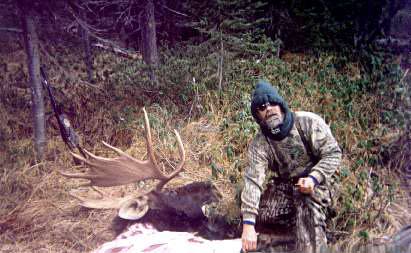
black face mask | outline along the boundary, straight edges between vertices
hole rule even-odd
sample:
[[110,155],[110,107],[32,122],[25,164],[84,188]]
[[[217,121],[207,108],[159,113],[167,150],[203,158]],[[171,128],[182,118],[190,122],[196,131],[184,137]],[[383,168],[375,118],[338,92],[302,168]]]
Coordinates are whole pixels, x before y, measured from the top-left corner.
[[288,110],[287,110],[284,115],[284,119],[282,123],[278,125],[274,124],[270,124],[265,121],[260,121],[258,122],[262,131],[264,135],[271,139],[276,140],[281,140],[285,138],[288,135],[292,128],[294,123],[294,118],[292,113]]

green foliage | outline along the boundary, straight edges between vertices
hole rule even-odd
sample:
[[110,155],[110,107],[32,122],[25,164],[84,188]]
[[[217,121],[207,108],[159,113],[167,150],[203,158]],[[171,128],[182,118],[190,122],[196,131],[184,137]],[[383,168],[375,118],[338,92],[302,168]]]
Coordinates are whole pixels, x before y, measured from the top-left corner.
[[350,174],[350,170],[348,168],[344,167],[342,167],[340,171],[340,176],[341,178],[345,178],[349,176]]
[[210,166],[211,166],[212,175],[212,179],[216,180],[217,179],[218,179],[220,174],[224,174],[224,168],[223,168],[219,166],[214,162],[212,162]]
[[265,28],[271,22],[267,15],[268,1],[257,1],[243,0],[239,1],[221,0],[214,0],[212,1],[186,1],[184,8],[191,11],[195,17],[201,17],[189,23],[188,26],[197,30],[207,38],[206,42],[210,44],[218,51],[222,51],[227,50],[233,53],[244,56],[249,55],[266,55],[276,52],[280,42],[269,39],[265,36]]
[[368,231],[364,230],[362,232],[361,230],[358,234],[359,237],[364,240],[369,240],[370,237]]
[[382,183],[378,177],[376,176],[372,176],[371,179],[372,191],[377,194],[381,192],[383,190]]

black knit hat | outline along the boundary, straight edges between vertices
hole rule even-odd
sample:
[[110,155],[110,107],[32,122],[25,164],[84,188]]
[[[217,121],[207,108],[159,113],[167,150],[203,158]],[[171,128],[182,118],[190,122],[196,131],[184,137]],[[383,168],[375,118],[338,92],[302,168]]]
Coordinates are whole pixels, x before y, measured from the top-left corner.
[[[251,107],[251,111],[254,118],[259,125],[263,133],[267,136],[271,138],[276,140],[280,140],[284,138],[288,134],[291,129],[293,125],[294,121],[293,115],[289,109],[288,105],[285,101],[282,96],[280,96],[277,89],[272,86],[269,82],[263,80],[259,80],[254,91],[252,96]],[[266,128],[263,124],[260,124],[260,120],[257,115],[258,111],[258,107],[269,102],[278,104],[281,108],[285,116],[283,124],[279,128],[280,132],[276,131],[274,134],[272,130]]]
[[258,123],[259,120],[257,115],[258,109],[258,107],[264,104],[269,102],[277,104],[282,108],[283,112],[285,112],[288,110],[288,106],[284,99],[280,96],[276,88],[274,88],[271,84],[266,81],[262,80],[259,80],[253,93],[251,104],[251,111],[253,116]]

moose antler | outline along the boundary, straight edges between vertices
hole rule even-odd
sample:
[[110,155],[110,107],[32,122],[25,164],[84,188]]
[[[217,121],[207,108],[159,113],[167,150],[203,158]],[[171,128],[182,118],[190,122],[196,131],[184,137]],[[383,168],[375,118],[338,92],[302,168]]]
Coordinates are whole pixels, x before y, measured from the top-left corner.
[[84,162],[89,168],[88,172],[72,174],[60,172],[63,176],[71,178],[80,178],[90,180],[83,186],[97,186],[106,187],[123,185],[147,179],[157,179],[159,182],[156,187],[147,192],[136,195],[132,195],[119,198],[108,197],[101,199],[93,199],[85,198],[72,194],[73,196],[81,201],[81,205],[92,208],[120,208],[120,215],[126,209],[130,207],[139,205],[139,209],[143,204],[145,212],[148,211],[147,196],[154,191],[160,191],[164,185],[182,171],[185,160],[185,151],[179,133],[174,129],[179,148],[180,161],[176,169],[170,175],[164,175],[157,164],[152,146],[151,134],[149,122],[146,110],[143,108],[145,121],[146,141],[147,146],[148,160],[142,161],[132,157],[121,150],[103,142],[104,145],[116,152],[119,156],[112,158],[108,158],[97,156],[86,150],[87,158],[81,156],[72,152],[71,153],[74,157]]

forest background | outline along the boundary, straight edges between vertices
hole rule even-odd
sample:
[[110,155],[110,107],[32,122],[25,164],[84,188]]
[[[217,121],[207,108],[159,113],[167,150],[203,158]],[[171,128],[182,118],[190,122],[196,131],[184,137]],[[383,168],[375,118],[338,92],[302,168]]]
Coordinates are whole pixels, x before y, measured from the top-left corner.
[[[85,148],[96,153],[110,156],[100,143],[105,141],[139,158],[144,157],[145,147],[141,107],[146,106],[154,133],[155,150],[161,162],[173,164],[178,159],[172,128],[180,132],[187,151],[185,171],[168,186],[173,187],[195,181],[213,181],[225,197],[221,208],[230,223],[238,219],[238,193],[241,188],[241,176],[247,162],[245,156],[248,142],[258,130],[250,111],[250,94],[257,79],[266,79],[276,86],[294,110],[312,111],[322,116],[330,126],[344,153],[343,164],[337,176],[341,185],[337,208],[337,214],[329,228],[336,242],[347,247],[391,235],[410,221],[410,187],[406,179],[410,174],[410,74],[411,2],[403,0],[268,1],[226,0],[213,1],[127,0],[42,1],[7,0],[0,2],[0,121],[0,207],[0,251],[27,252],[75,252],[92,250],[104,242],[113,239],[115,234],[110,222],[117,214],[114,210],[92,210],[80,207],[67,193],[80,183],[58,175],[58,170],[71,171],[78,169],[61,137],[48,96],[41,83],[40,66],[45,69],[59,108],[67,115]],[[112,195],[134,191],[142,185],[135,185],[105,190]]]

